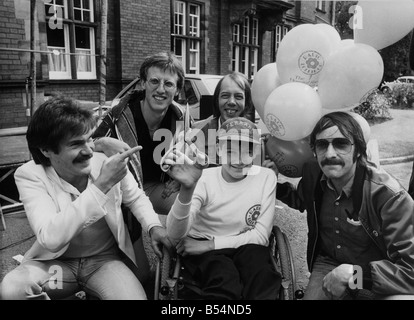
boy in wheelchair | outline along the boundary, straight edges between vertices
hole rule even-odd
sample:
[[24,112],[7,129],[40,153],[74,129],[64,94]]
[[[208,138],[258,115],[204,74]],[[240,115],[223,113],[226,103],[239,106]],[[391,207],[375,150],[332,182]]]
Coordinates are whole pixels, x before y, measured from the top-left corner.
[[[182,263],[195,281],[200,284],[201,298],[218,300],[233,299],[266,300],[277,300],[281,282],[281,276],[272,265],[268,247],[274,219],[275,197],[277,178],[273,170],[252,164],[254,159],[260,152],[260,136],[255,125],[245,118],[234,118],[224,122],[217,134],[218,138],[218,150],[222,166],[205,169],[197,162],[197,156],[194,161],[178,150],[168,154],[165,161],[170,167],[169,174],[181,183],[180,192],[167,217],[167,231],[171,241],[176,244],[177,253],[182,256]],[[190,149],[197,155],[197,149],[190,145]]]

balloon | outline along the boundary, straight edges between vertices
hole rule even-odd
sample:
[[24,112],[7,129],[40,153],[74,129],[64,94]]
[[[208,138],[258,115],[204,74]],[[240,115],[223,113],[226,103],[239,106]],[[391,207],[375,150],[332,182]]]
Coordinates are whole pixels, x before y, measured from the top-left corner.
[[339,44],[339,47],[344,47],[350,45],[354,45],[355,43],[356,42],[352,39],[343,39],[345,40],[341,40]]
[[315,27],[323,31],[329,38],[329,43],[331,47],[330,51],[333,52],[341,42],[341,38],[337,30],[332,26],[324,23],[319,23],[321,24],[316,24]]
[[321,99],[322,107],[326,109],[338,109],[349,108],[354,105],[364,101],[365,97],[378,87],[381,82],[384,71],[384,66],[382,58],[378,51],[366,44],[349,44],[341,48],[330,55],[322,72],[319,79],[318,90]]
[[367,121],[364,117],[354,112],[347,112],[352,116],[353,116],[360,126],[362,130],[365,142],[368,143],[368,140],[369,142],[371,132],[369,123]]
[[354,38],[356,43],[362,43],[367,44],[378,50],[386,47],[398,41],[408,34],[414,27],[414,1],[410,0],[367,1],[359,1],[354,16],[351,18],[350,23],[354,30]]
[[286,141],[275,138],[277,137],[270,136],[265,145],[266,153],[269,157],[276,165],[280,173],[288,177],[294,178],[301,177],[303,164],[313,157],[313,153],[309,143],[308,137],[295,141]]
[[305,84],[296,82],[284,84],[273,90],[266,101],[264,111],[264,122],[272,135],[280,139],[290,141],[301,139],[309,135],[312,131],[316,122],[320,119],[322,110],[320,99],[317,92],[311,87]]
[[279,77],[277,69],[276,63],[269,63],[262,67],[256,74],[252,83],[251,88],[252,98],[254,106],[260,117],[262,120],[264,117],[264,105],[269,94],[276,88],[282,84]]
[[327,58],[331,52],[332,46],[330,42],[332,38],[326,31],[324,27],[318,27],[312,24],[303,24],[295,27],[288,32],[284,37],[281,42],[277,52],[276,61],[279,74],[282,83],[299,82],[307,84],[313,87],[317,85],[320,73],[324,66]]

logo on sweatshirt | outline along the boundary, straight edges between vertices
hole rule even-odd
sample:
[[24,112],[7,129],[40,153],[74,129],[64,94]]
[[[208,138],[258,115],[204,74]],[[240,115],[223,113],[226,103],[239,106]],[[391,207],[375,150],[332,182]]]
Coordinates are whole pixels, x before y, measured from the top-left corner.
[[254,227],[260,214],[261,205],[259,204],[251,207],[248,211],[246,215],[246,224],[251,227]]

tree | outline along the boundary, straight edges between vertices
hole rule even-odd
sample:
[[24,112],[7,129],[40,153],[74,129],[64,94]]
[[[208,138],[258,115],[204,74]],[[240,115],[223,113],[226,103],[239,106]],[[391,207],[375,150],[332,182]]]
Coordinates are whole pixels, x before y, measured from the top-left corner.
[[353,29],[350,28],[349,22],[353,14],[349,13],[351,6],[355,5],[359,2],[357,1],[338,1],[336,4],[336,15],[335,19],[336,23],[334,27],[335,27],[340,35],[342,40],[349,39],[353,39]]
[[390,46],[387,47],[380,50],[379,51],[383,59],[384,65],[384,81],[394,81],[397,77],[411,74],[409,63],[409,56],[411,33],[409,34],[399,41]]

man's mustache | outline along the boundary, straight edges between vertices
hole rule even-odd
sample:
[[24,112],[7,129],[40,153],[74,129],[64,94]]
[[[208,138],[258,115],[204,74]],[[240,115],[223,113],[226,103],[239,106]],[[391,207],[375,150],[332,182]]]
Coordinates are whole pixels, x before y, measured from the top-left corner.
[[340,159],[325,159],[321,161],[321,166],[334,165],[338,165],[343,166],[346,164]]
[[73,163],[74,161],[74,163],[83,162],[90,159],[91,157],[92,159],[92,155],[87,155],[89,156],[80,156],[74,159]]

